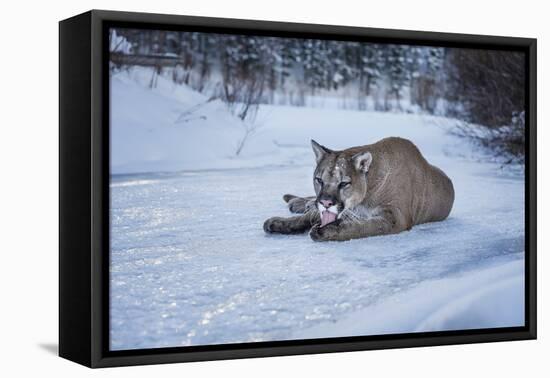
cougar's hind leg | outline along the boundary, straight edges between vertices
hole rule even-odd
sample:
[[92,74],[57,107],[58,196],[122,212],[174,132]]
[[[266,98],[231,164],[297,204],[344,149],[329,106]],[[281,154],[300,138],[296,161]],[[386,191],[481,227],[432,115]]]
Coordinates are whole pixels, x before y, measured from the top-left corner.
[[290,212],[295,213],[302,214],[309,210],[314,203],[315,197],[300,197],[293,195],[289,194],[285,194],[283,197],[284,201],[287,202]]
[[300,198],[299,197],[291,194],[286,194],[283,196],[283,200],[287,203],[296,198]]
[[317,211],[309,211],[307,213],[286,218],[280,217],[272,217],[265,221],[263,226],[265,233],[295,234],[302,233],[309,231],[314,224],[319,223],[320,219]]

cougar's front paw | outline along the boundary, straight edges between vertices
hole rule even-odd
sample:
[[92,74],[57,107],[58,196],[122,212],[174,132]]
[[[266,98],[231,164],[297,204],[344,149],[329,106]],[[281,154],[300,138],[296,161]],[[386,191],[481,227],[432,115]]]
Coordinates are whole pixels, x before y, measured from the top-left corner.
[[264,223],[263,228],[266,233],[285,233],[287,227],[286,226],[284,218],[278,217],[274,217],[267,219]]
[[312,240],[317,241],[322,241],[337,240],[338,230],[338,226],[337,222],[333,222],[322,227],[318,224],[314,225],[311,230],[309,234]]

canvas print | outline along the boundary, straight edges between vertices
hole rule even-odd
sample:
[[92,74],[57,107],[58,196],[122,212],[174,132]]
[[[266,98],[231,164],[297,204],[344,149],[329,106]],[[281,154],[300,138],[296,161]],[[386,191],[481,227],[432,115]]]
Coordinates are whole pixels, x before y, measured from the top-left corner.
[[216,33],[193,31],[111,28],[109,34],[110,195],[109,346],[111,351],[174,347],[516,327],[525,326],[525,54],[516,51]]

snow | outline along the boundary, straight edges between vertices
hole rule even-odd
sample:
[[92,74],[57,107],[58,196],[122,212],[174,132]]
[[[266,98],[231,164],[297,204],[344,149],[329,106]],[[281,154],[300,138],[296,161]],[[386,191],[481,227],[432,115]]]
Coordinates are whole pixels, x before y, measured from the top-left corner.
[[[229,115],[224,105],[219,101],[213,101],[183,85],[175,85],[163,77],[158,77],[154,89],[149,88],[152,72],[145,70],[134,70],[130,76],[125,71],[115,75],[111,81],[111,121],[113,126],[111,130],[111,173],[124,173],[169,171],[194,168],[199,169],[215,167],[218,163],[223,164],[228,156],[234,155],[234,147],[224,142],[233,138],[241,132],[242,126],[238,119]],[[209,142],[208,148],[202,148],[205,140]]]
[[461,330],[466,329],[504,327],[524,324],[524,262],[520,260],[507,262],[476,271],[463,273],[449,278],[425,281],[409,291],[391,296],[377,304],[366,308],[334,322],[322,324],[297,333],[296,336],[301,338],[334,337],[365,335],[378,335],[411,332],[425,332],[445,330]]
[[[424,143],[425,148],[429,147],[433,129],[419,130],[405,126],[410,122],[443,122],[447,128],[454,125],[454,120],[412,114],[389,117],[384,113],[353,111],[346,111],[344,119],[339,108],[347,106],[334,98],[323,98],[312,102],[308,108],[288,106],[263,106],[256,120],[257,130],[252,141],[245,146],[243,156],[235,157],[239,142],[244,136],[245,126],[239,119],[228,112],[226,106],[219,100],[209,101],[209,98],[184,85],[177,85],[162,76],[155,76],[156,86],[150,89],[153,71],[145,69],[134,69],[129,72],[123,71],[112,76],[111,84],[111,172],[115,174],[226,168],[260,167],[268,165],[311,164],[311,150],[309,140],[313,138],[334,148],[345,148],[358,143],[353,136],[368,131],[362,144],[370,143],[388,135],[401,135]],[[437,134],[444,134],[444,130],[438,130]]]
[[[212,101],[182,85],[175,86],[160,76],[156,88],[149,88],[150,72],[143,70],[116,73],[112,78],[111,215],[111,341],[113,350],[408,332],[517,326],[523,325],[524,251],[524,179],[522,171],[502,170],[498,164],[479,158],[472,144],[448,132],[454,124],[452,120],[415,114],[384,113],[343,110],[329,106],[323,109],[263,105],[257,117],[260,126],[237,158],[234,153],[244,131],[243,124],[218,101]],[[314,158],[309,139],[336,149],[373,142],[387,136],[400,136],[413,140],[429,161],[442,169],[452,178],[457,196],[452,213],[447,221],[421,225],[401,234],[344,242],[315,243],[306,235],[265,235],[261,226],[267,217],[289,214],[281,197],[286,193],[313,195],[312,178]]]

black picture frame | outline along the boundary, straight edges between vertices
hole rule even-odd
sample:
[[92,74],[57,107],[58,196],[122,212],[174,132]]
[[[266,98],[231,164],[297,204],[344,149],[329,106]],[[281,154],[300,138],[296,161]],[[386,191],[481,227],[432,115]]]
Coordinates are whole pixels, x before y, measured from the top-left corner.
[[[536,39],[365,28],[213,18],[93,10],[62,21],[59,25],[59,123],[60,130],[59,195],[59,356],[90,367],[101,367],[257,357],[458,344],[532,339],[536,338],[536,53]],[[526,325],[521,327],[316,339],[116,351],[109,351],[108,303],[109,299],[108,274],[109,270],[109,175],[108,28],[113,26],[139,28],[181,30],[362,41],[524,51],[526,55],[526,175],[525,317]]]

